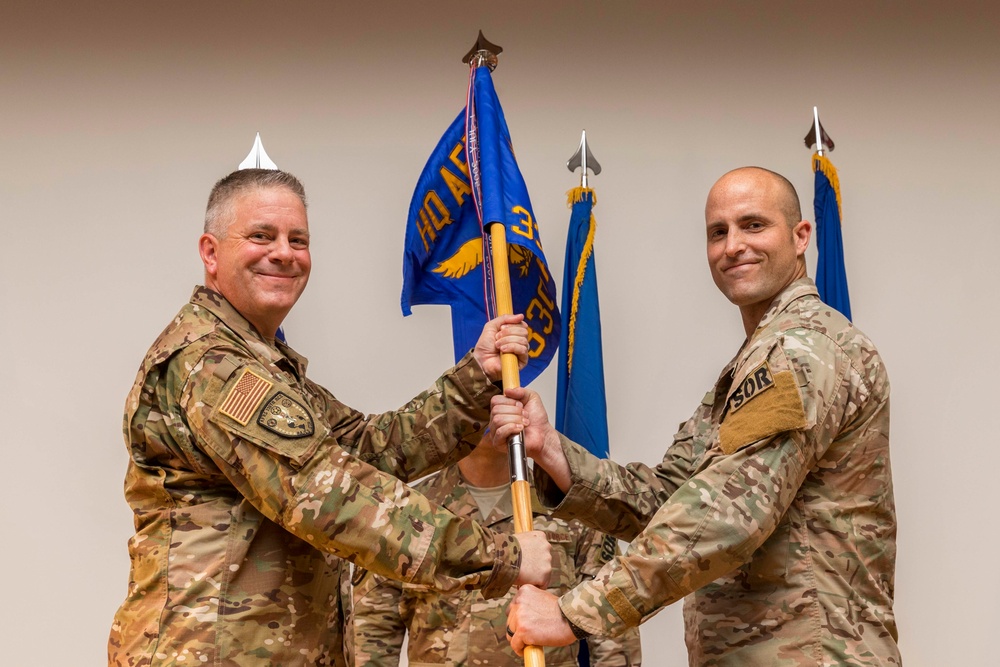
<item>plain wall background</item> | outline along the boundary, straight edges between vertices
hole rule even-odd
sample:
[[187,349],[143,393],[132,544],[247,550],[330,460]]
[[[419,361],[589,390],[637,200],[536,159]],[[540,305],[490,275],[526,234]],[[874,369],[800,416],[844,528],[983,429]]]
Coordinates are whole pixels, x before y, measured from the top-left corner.
[[[2,348],[3,482],[0,486],[3,658],[4,665],[101,665],[110,621],[126,590],[131,516],[121,493],[127,457],[120,431],[123,402],[145,350],[203,277],[195,245],[209,188],[244,158],[258,130],[272,159],[304,180],[311,199],[314,269],[311,285],[285,325],[292,344],[311,359],[310,374],[348,403],[373,413],[399,406],[427,385],[451,362],[449,310],[422,306],[404,320],[398,306],[405,215],[416,178],[438,138],[463,105],[468,71],[459,61],[480,30],[505,49],[494,75],[554,274],[561,277],[568,212],[564,193],[579,181],[564,168],[584,127],[604,172],[591,181],[599,194],[597,247],[613,457],[654,463],[743,339],[738,313],[714,288],[704,258],[703,206],[709,186],[727,169],[754,163],[785,173],[796,185],[811,220],[812,176],[804,137],[815,104],[835,142],[843,196],[846,254],[855,322],[876,340],[893,382],[893,459],[898,517],[897,609],[903,655],[909,665],[988,665],[998,621],[997,522],[993,511],[1000,450],[995,428],[1000,220],[998,196],[1000,17],[990,2],[809,2],[289,3],[53,3],[4,0],[0,16],[0,212],[4,231]],[[686,665],[679,607],[668,609],[642,627],[646,665]],[[555,364],[534,384],[551,406],[555,399]]]

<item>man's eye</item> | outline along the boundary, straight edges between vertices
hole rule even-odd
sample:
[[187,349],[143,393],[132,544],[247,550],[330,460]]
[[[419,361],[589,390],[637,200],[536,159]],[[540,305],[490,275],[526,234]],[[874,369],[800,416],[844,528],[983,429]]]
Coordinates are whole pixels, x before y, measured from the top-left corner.
[[297,239],[291,239],[290,244],[298,248],[307,248],[309,244],[308,239],[295,238]]
[[269,240],[267,235],[261,232],[256,233],[252,234],[251,233],[250,238],[255,241],[265,241]]

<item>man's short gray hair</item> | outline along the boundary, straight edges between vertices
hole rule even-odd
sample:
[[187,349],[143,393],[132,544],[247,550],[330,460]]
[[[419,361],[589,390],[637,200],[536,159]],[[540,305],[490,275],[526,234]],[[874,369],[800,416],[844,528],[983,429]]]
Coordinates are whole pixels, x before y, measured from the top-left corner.
[[303,185],[296,177],[286,171],[266,169],[242,169],[233,172],[218,181],[213,188],[209,197],[205,217],[204,232],[219,238],[224,237],[233,217],[233,202],[238,196],[252,190],[283,187],[295,194],[302,201],[303,207],[307,207],[307,200]]

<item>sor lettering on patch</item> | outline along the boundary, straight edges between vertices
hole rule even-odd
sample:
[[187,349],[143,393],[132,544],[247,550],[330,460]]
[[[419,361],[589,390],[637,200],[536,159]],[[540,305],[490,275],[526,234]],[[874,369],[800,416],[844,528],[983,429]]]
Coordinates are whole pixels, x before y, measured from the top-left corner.
[[615,555],[617,544],[617,539],[610,535],[606,535],[602,541],[600,553],[600,563],[606,563],[612,560]]
[[311,436],[314,432],[314,426],[312,418],[307,409],[293,399],[282,392],[278,392],[265,404],[258,415],[257,424],[270,431],[287,438],[299,438]]
[[735,412],[753,398],[761,393],[774,386],[774,382],[766,362],[765,362],[749,373],[744,380],[731,395],[729,402],[729,412]]

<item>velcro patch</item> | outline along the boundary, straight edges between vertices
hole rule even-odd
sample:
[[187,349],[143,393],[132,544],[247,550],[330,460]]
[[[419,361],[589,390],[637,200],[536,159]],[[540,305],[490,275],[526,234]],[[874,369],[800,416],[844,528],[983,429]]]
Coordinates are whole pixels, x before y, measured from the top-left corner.
[[617,588],[613,588],[607,593],[606,597],[609,603],[627,625],[628,626],[637,626],[641,621],[641,615],[638,610],[634,607],[622,591]]
[[219,408],[219,412],[228,416],[233,419],[241,425],[245,426],[267,394],[274,383],[258,375],[248,368],[245,368],[237,382],[232,387]]
[[271,398],[258,414],[257,423],[265,429],[287,438],[301,438],[311,436],[315,431],[313,420],[308,410],[299,403],[287,395],[279,391]]
[[727,410],[731,413],[735,412],[745,405],[748,401],[774,386],[774,381],[766,361],[748,374],[744,380],[730,396]]
[[744,401],[741,405],[749,405],[746,409],[738,412],[734,408],[727,414],[719,429],[720,446],[724,453],[729,455],[749,444],[778,433],[803,429],[807,424],[801,397],[792,371],[782,371],[769,378],[772,383],[765,388],[774,390],[761,394],[757,391],[752,402]]

